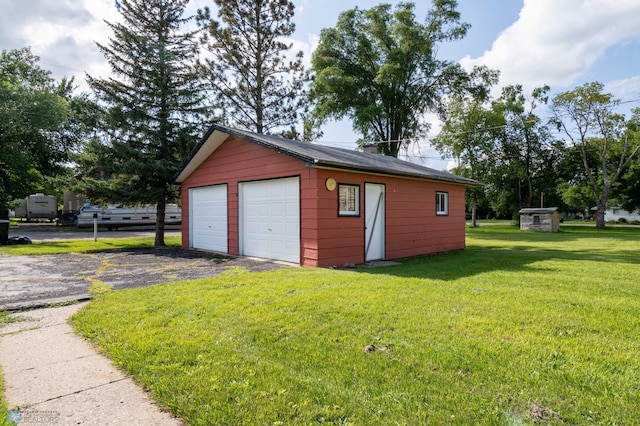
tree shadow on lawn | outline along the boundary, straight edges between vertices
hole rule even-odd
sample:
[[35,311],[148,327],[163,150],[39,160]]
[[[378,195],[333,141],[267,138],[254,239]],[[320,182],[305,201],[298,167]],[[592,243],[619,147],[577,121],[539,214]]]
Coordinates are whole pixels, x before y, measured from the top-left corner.
[[[600,268],[604,271],[614,263],[638,265],[640,256],[640,246],[637,239],[628,238],[629,242],[634,241],[637,249],[618,248],[601,251],[591,248],[580,248],[580,238],[576,235],[560,240],[567,243],[567,248],[547,247],[532,244],[483,246],[470,244],[465,250],[446,253],[440,253],[401,260],[401,265],[374,268],[364,267],[358,268],[359,272],[388,275],[411,278],[423,278],[448,281],[490,272],[502,271],[513,272],[542,271],[557,272],[556,268],[545,268],[541,266],[531,266],[535,263],[548,260],[601,262]],[[537,233],[528,233],[517,238],[518,242],[528,241],[532,243],[549,241]],[[486,239],[497,240],[495,235],[486,234]],[[473,236],[477,239],[484,239],[477,235]],[[624,245],[625,241],[621,240],[619,245]]]
[[555,243],[568,242],[583,239],[609,239],[614,238],[621,241],[637,242],[640,241],[640,227],[636,228],[608,227],[604,229],[598,229],[594,227],[576,226],[562,226],[558,232],[554,233],[549,232],[527,231],[521,231],[518,227],[510,226],[496,226],[490,227],[467,228],[467,235],[475,239],[486,240],[518,241],[533,242],[544,242]]
[[177,247],[159,247],[157,248],[134,248],[124,249],[102,250],[100,251],[104,253],[123,253],[131,256],[150,255],[158,257],[162,257],[176,259],[202,259],[214,261],[224,261],[234,259],[234,256],[226,255],[218,253],[184,249]]

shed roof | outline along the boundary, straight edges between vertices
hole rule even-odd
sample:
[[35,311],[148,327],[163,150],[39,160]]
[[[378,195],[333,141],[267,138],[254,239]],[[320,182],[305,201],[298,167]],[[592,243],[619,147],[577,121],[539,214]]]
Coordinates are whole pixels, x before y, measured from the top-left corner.
[[524,208],[519,211],[520,214],[546,214],[553,213],[558,211],[558,207],[550,207],[546,208]]
[[174,183],[181,183],[221,145],[229,136],[233,136],[305,162],[308,167],[322,167],[406,177],[425,179],[468,185],[478,185],[477,181],[430,168],[392,157],[309,143],[296,141],[272,135],[266,135],[228,127],[217,124],[213,124],[191,153],[188,158],[175,176]]

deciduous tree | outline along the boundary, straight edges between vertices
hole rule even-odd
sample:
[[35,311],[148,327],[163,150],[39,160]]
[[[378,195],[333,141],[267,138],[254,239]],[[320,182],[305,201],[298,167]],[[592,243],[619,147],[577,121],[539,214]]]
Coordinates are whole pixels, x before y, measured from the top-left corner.
[[74,141],[65,130],[72,113],[66,98],[71,81],[66,80],[56,83],[49,73],[38,65],[39,58],[28,48],[13,50],[3,50],[0,56],[0,217],[5,217],[12,201],[27,196],[36,189],[42,188],[46,179],[56,175],[62,170]]
[[493,184],[490,189],[494,199],[503,201],[495,206],[515,215],[520,208],[542,206],[543,194],[550,198],[555,195],[556,167],[561,157],[562,150],[552,136],[545,122],[535,113],[538,107],[547,103],[547,95],[549,88],[545,86],[533,89],[530,95],[525,94],[521,85],[511,85],[503,88],[500,98],[491,104],[494,113],[503,117],[503,124],[499,130],[494,153],[495,168],[493,172]]
[[378,145],[381,153],[396,157],[402,145],[424,135],[429,128],[424,115],[429,112],[444,113],[444,100],[452,93],[469,92],[480,98],[487,94],[488,84],[497,81],[497,73],[484,68],[477,68],[469,74],[456,62],[439,59],[437,55],[439,47],[442,43],[458,40],[465,36],[470,25],[461,22],[456,0],[435,0],[424,25],[416,21],[413,3],[399,3],[393,10],[391,4],[382,4],[367,10],[356,8],[343,12],[334,28],[323,29],[319,44],[313,55],[311,66],[316,75],[311,85],[315,115],[323,120],[348,118],[352,120],[353,129],[363,137],[364,141],[388,141]]
[[[614,184],[622,175],[640,150],[640,142],[637,137],[637,128],[634,117],[627,123],[623,115],[615,112],[619,102],[612,94],[604,93],[604,85],[595,81],[578,87],[571,91],[560,93],[553,98],[552,109],[557,127],[567,138],[568,143],[580,151],[585,174],[596,200],[596,228],[605,228],[605,210]],[[592,160],[595,154],[596,161]]]
[[[445,156],[455,158],[458,163],[456,173],[485,183],[493,162],[492,155],[497,133],[503,122],[502,117],[495,115],[483,101],[471,97],[461,96],[453,96],[447,107],[447,118],[439,135],[431,140],[431,146]],[[472,221],[472,226],[476,227],[477,213],[477,205],[485,195],[484,187],[468,187],[466,193],[467,203],[471,205]]]
[[535,112],[536,107],[545,101],[546,87],[535,89],[529,97],[525,96],[520,85],[505,87],[497,101],[487,102],[470,97],[454,97],[448,105],[447,116],[440,134],[432,140],[432,145],[443,154],[452,156],[458,160],[462,171],[466,170],[470,177],[484,183],[484,188],[469,189],[468,198],[473,206],[484,197],[488,197],[490,204],[497,213],[514,215],[520,208],[534,206],[534,194],[540,196],[542,192],[552,195],[555,191],[556,176],[554,167],[560,159],[558,146],[552,139],[548,129]]
[[[640,154],[637,154],[629,164],[627,169],[621,176],[618,182],[614,186],[614,195],[619,207],[629,211],[640,210]],[[627,124],[627,134],[637,142],[640,137],[640,108],[636,108],[632,110],[632,115]]]

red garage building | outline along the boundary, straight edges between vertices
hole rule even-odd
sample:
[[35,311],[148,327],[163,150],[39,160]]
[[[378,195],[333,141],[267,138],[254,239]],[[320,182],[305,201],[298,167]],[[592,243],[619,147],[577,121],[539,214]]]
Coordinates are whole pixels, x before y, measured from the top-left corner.
[[461,249],[465,247],[465,185],[475,185],[475,181],[382,155],[366,153],[296,141],[221,126],[213,125],[191,154],[174,181],[182,186],[182,247],[287,261],[307,266],[327,267],[383,259],[393,259]]

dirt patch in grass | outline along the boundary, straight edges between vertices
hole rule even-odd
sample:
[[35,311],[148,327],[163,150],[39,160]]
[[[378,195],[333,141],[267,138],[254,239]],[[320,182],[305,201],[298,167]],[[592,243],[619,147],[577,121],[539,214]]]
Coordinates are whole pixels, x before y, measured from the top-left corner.
[[537,424],[546,422],[552,419],[561,419],[560,415],[553,410],[540,404],[532,404],[529,411],[528,416],[529,420]]

